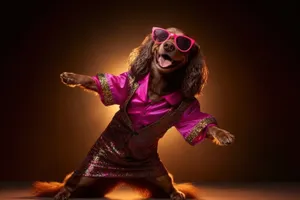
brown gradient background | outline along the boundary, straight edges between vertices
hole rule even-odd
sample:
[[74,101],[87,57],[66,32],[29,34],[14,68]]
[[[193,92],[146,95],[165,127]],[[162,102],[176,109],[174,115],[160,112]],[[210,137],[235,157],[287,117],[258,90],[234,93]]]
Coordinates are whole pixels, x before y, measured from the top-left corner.
[[256,4],[221,4],[198,1],[183,1],[179,4],[159,1],[131,2],[103,2],[97,4],[76,4],[17,3],[2,6],[1,29],[1,46],[4,50],[1,56],[1,105],[0,181],[61,180],[65,174],[71,171],[79,165],[92,145],[108,123],[118,107],[104,107],[97,96],[67,87],[60,83],[59,74],[64,71],[93,75],[98,72],[105,72],[117,74],[127,70],[126,59],[131,50],[140,44],[153,26],[169,27],[174,26],[182,29],[199,42],[205,54],[210,71],[209,82],[201,99],[202,110],[216,116],[220,126],[236,135],[236,143],[229,147],[218,147],[207,141],[193,147],[187,144],[175,129],[171,129],[160,143],[159,149],[163,162],[178,181],[300,181],[299,148],[300,133],[297,127],[299,123],[298,72],[299,63],[296,59],[298,48],[295,48],[293,37],[295,33],[291,30],[296,24],[294,5]]

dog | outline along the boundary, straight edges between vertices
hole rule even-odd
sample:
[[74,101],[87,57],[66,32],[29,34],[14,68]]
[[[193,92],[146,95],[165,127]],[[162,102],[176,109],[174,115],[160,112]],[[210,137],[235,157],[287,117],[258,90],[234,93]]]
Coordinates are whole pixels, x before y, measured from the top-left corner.
[[[193,112],[200,112],[197,106],[198,101],[195,100],[195,96],[200,95],[207,81],[208,75],[208,69],[199,45],[196,41],[188,36],[182,31],[176,28],[163,29],[165,28],[154,27],[149,35],[147,35],[141,45],[136,48],[130,53],[128,61],[131,80],[127,74],[123,75],[117,78],[125,78],[127,84],[142,81],[148,76],[147,96],[152,105],[158,105],[165,100],[166,95],[173,93],[180,94],[182,98],[191,100],[196,106]],[[117,179],[97,179],[102,181],[97,181],[82,177],[77,184],[76,191],[67,186],[68,181],[76,179],[74,171],[66,176],[62,183],[56,182],[44,182],[38,181],[33,184],[35,196],[55,196],[55,199],[67,199],[70,197],[85,197],[94,196],[98,197],[103,196],[110,192],[120,183],[126,183],[141,193],[144,197],[161,198],[167,197],[176,200],[181,200],[187,198],[199,198],[199,192],[197,188],[190,183],[176,184],[173,179],[173,176],[168,172],[163,175],[150,180],[144,178],[130,179],[123,178]],[[70,87],[79,87],[97,94],[101,96],[102,102],[106,105],[118,104],[123,105],[126,98],[120,97],[122,92],[117,94],[120,98],[117,100],[115,91],[115,98],[110,90],[111,85],[105,85],[105,76],[101,76],[104,82],[95,77],[69,72],[63,72],[60,77],[63,83]],[[218,127],[215,121],[199,124],[192,130],[199,130],[198,137],[185,137],[190,144],[194,145],[204,138],[208,138],[218,145],[225,146],[232,144],[235,138],[232,134],[225,130]],[[115,85],[120,89],[126,87],[123,81]],[[114,76],[110,81],[118,79]],[[87,184],[91,180],[94,184]],[[86,183],[81,185],[79,183]]]

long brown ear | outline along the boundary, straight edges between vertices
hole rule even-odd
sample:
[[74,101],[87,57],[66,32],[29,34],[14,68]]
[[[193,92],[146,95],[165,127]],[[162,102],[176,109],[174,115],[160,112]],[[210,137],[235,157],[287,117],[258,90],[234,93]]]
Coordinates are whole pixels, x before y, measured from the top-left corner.
[[146,36],[144,40],[140,46],[136,48],[130,53],[128,62],[131,74],[135,77],[136,80],[138,80],[150,72],[150,67],[153,57],[153,53],[152,49],[154,42],[152,41],[151,34],[150,34]]
[[189,56],[189,60],[188,65],[186,69],[186,74],[183,81],[182,90],[185,97],[191,98],[198,94],[202,92],[203,88],[207,81],[208,75],[208,69],[207,67],[199,45],[195,44],[193,48],[192,47],[191,52]]

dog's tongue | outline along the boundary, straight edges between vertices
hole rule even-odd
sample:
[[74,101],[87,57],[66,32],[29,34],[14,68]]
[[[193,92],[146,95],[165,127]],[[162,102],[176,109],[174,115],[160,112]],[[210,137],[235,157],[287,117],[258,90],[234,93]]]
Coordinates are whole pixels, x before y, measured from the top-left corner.
[[169,60],[165,59],[161,56],[159,56],[158,61],[160,66],[163,67],[167,67],[171,65],[173,63]]

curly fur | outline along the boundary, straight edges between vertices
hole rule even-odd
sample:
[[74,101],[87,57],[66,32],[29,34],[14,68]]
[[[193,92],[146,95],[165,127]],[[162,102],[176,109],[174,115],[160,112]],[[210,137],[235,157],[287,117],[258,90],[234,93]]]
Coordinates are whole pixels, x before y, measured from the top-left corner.
[[[181,91],[183,95],[187,98],[191,98],[197,95],[201,94],[204,87],[207,82],[208,74],[208,69],[204,59],[204,57],[198,44],[194,44],[188,56],[188,61],[185,67],[178,70],[183,70],[182,77]],[[145,38],[141,45],[135,49],[130,53],[128,62],[130,73],[134,76],[136,80],[139,80],[149,73],[150,69],[151,63],[154,57],[154,43],[151,37],[151,33],[145,37]]]

